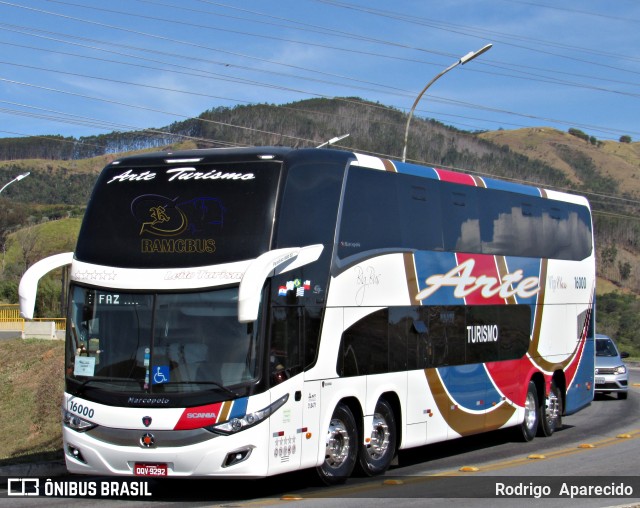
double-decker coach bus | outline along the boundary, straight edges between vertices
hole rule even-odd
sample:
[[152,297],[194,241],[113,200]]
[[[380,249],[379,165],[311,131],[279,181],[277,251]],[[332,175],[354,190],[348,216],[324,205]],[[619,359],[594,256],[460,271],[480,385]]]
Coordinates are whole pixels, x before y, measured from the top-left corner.
[[26,272],[19,287],[23,316],[32,318],[38,278],[52,269],[70,264],[63,411],[63,440],[67,467],[72,473],[163,476],[261,477],[304,468],[316,468],[325,483],[344,481],[356,467],[370,475],[384,473],[399,450],[511,426],[527,441],[561,427],[562,417],[588,405],[593,398],[595,265],[590,208],[584,197],[338,150],[265,147],[169,152],[130,156],[110,163],[99,176],[84,217],[75,252],[45,258]]

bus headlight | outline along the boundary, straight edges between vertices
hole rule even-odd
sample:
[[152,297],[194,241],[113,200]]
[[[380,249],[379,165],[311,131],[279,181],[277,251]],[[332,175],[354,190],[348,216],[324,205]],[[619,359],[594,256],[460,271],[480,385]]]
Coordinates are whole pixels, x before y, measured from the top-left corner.
[[97,426],[91,422],[87,421],[68,411],[63,409],[62,412],[62,420],[64,425],[69,428],[78,432],[85,432]]
[[233,418],[226,422],[205,427],[208,430],[215,433],[226,434],[232,434],[246,429],[256,425],[266,419],[286,403],[290,395],[286,394],[267,407],[255,412],[246,415],[240,418]]

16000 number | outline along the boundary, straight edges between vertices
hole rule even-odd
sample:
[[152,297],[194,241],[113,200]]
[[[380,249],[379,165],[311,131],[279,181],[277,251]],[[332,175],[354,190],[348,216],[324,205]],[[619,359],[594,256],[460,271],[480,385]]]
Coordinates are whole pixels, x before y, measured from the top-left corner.
[[68,409],[72,412],[76,413],[79,415],[84,416],[89,418],[93,418],[94,414],[94,409],[82,405],[72,401],[70,401],[68,405]]

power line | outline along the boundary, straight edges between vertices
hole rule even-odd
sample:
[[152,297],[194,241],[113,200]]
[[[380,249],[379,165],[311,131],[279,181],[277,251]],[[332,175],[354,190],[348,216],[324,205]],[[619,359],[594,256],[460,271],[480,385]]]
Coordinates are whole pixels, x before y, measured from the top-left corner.
[[[547,41],[540,39],[519,36],[461,25],[446,23],[417,16],[382,10],[335,0],[315,0],[318,2],[346,9],[364,12],[373,15],[437,29],[453,33],[491,40],[495,42],[500,41],[495,37],[503,37],[507,39],[528,41],[536,44],[554,47],[564,47],[571,50],[595,54],[602,56],[626,59],[632,61],[640,61],[640,58],[581,47],[568,45],[554,41]],[[500,42],[538,53],[543,52],[553,56],[575,60],[575,58],[561,54],[543,51],[539,47],[533,48],[502,41]],[[581,62],[625,72],[640,73],[602,63],[577,59]],[[471,32],[476,32],[476,34],[464,32],[464,30]]]
[[[2,44],[76,57],[138,67],[196,76],[201,77],[248,83],[254,85],[287,90],[313,96],[324,97],[328,96],[307,91],[280,87],[271,84],[231,77],[226,75],[179,65],[170,64],[157,60],[135,57],[144,60],[160,63],[182,69],[188,69],[194,72],[185,73],[171,68],[160,69],[156,67],[146,66],[129,62],[118,61],[35,47],[12,43],[0,42]],[[605,129],[601,127],[592,125],[582,125],[561,120],[537,117],[533,115],[528,115],[467,103],[462,103],[458,100],[457,104],[462,104],[467,108],[487,110],[504,114],[510,114],[527,118],[549,121],[554,123],[586,128],[605,133],[629,134],[629,131]],[[0,62],[6,65],[15,65],[50,72],[66,73],[67,72],[8,62]],[[139,86],[148,86],[143,84],[117,81],[110,78],[75,74],[86,78],[106,80]],[[134,55],[73,43],[68,43],[97,50],[129,57],[134,57]],[[207,97],[236,102],[245,102],[238,99],[233,99],[207,93]],[[433,102],[453,103],[453,101],[439,98],[435,96],[430,96]],[[197,94],[194,92],[171,89],[164,90]],[[0,25],[0,29],[14,30],[14,28]],[[403,94],[397,93],[393,95],[411,96],[408,92]],[[39,35],[27,34],[38,37],[50,38]],[[493,121],[501,125],[505,122]],[[371,90],[364,87],[358,87],[367,90]],[[314,81],[323,81],[310,79]]]
[[[548,78],[544,80],[544,82],[589,88],[605,92],[624,93],[613,90],[609,90],[598,87],[592,87],[588,85],[577,83],[572,83],[555,80],[549,80]],[[112,25],[108,25],[70,16],[71,19],[78,21],[97,24],[101,26],[127,31],[146,36],[159,37],[152,34],[148,34],[143,32],[134,31],[120,27],[116,27]],[[266,86],[285,91],[292,91],[300,93],[305,93],[312,94],[312,93],[299,90],[292,90],[285,87],[279,87],[272,85],[261,84],[261,86]],[[32,9],[40,12],[65,17],[69,17],[69,16],[53,13],[39,9]],[[0,2],[0,4],[6,4],[23,8],[26,7],[6,2]],[[173,39],[168,39],[174,42],[184,43],[186,41],[176,41]],[[307,71],[316,72],[312,69],[300,68]],[[254,83],[247,79],[246,84],[252,84]],[[529,118],[533,115],[521,115],[525,117]],[[532,80],[532,75],[525,79]],[[575,122],[567,122],[572,126]],[[318,96],[324,96],[321,94],[314,94]],[[631,96],[638,95],[636,94],[628,94]],[[517,76],[506,76],[519,78]],[[59,3],[69,3],[67,2],[56,2]],[[384,86],[382,85],[376,84],[376,86]],[[230,80],[235,78],[226,78]],[[602,132],[605,132],[601,129],[598,129]],[[496,75],[498,73],[490,73]],[[241,55],[246,57],[248,55]],[[167,38],[161,37],[163,39]]]

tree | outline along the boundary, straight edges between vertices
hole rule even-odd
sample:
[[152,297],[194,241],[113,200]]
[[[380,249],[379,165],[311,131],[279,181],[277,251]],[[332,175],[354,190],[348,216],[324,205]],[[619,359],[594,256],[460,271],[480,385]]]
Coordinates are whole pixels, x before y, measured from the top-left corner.
[[617,249],[614,243],[607,246],[602,250],[601,261],[604,266],[608,266],[612,265],[615,261],[617,256]]
[[569,134],[589,142],[589,136],[584,132],[578,129],[574,128],[569,128],[568,131]]
[[626,135],[624,135],[620,137],[619,142],[622,143],[631,143],[632,140],[630,136]]
[[16,239],[20,247],[21,261],[23,262],[25,271],[34,263],[42,257],[40,247],[41,241],[40,243],[39,232],[35,226],[30,226],[17,232],[16,233]]
[[621,279],[626,281],[629,277],[631,273],[631,265],[628,261],[623,263],[624,262],[620,261],[618,263],[618,267]]

